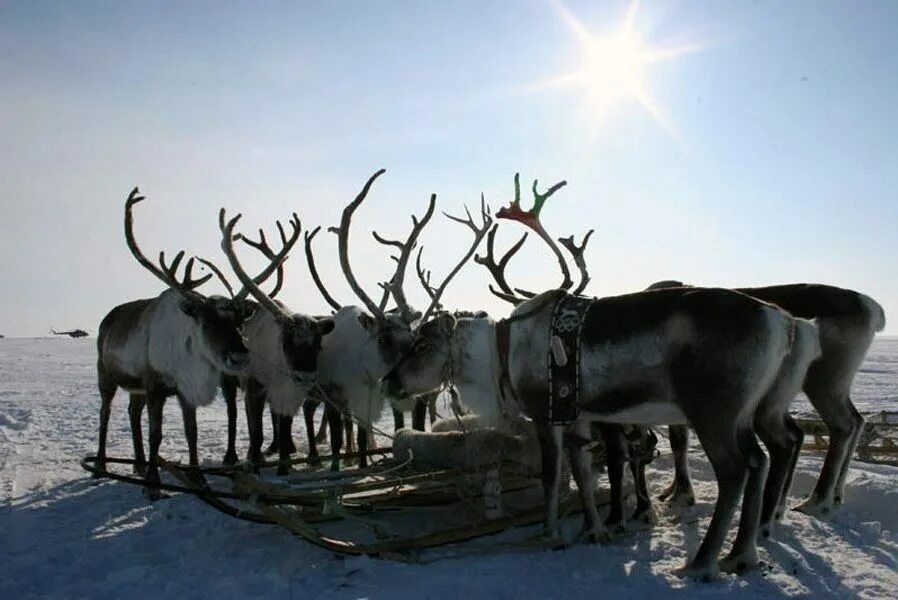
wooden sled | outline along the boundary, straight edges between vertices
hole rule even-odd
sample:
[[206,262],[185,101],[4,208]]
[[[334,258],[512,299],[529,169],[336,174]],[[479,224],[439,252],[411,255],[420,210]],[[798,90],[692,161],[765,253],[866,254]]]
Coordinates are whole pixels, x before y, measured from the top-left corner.
[[[855,458],[861,461],[882,464],[898,465],[898,412],[882,411],[878,413],[866,414],[864,428],[860,436],[856,452]],[[829,435],[827,426],[823,421],[816,419],[800,419],[795,419],[806,435],[806,442],[802,450],[824,453],[829,449]]]

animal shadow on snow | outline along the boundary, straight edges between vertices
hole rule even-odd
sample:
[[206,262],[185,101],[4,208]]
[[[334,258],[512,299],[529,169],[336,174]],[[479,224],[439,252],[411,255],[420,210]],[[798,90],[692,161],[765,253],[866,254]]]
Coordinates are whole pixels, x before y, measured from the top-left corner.
[[[132,580],[135,586],[149,585],[150,580],[162,582],[187,566],[213,574],[233,567],[235,544],[245,544],[270,557],[285,553],[294,542],[288,534],[225,517],[188,495],[178,495],[151,504],[145,497],[140,487],[109,481],[98,482],[85,477],[26,495],[0,506],[0,598],[17,598],[48,594],[79,597],[85,593],[83,586],[110,584],[114,587]],[[197,580],[195,592],[206,584]]]

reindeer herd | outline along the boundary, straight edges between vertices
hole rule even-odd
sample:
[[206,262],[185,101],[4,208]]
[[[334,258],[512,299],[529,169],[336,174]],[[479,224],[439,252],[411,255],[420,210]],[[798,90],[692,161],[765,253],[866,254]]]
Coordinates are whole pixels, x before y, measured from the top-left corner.
[[[546,537],[559,538],[559,498],[568,485],[563,464],[566,455],[584,507],[583,539],[601,542],[623,524],[621,483],[625,456],[625,426],[669,426],[676,473],[662,499],[694,503],[686,455],[690,427],[696,434],[717,478],[718,496],[707,534],[683,574],[709,579],[720,571],[742,571],[758,565],[756,538],[770,536],[773,524],[783,517],[803,434],[789,413],[790,402],[803,390],[828,427],[831,441],[816,488],[796,510],[823,516],[843,501],[846,473],[864,422],[850,400],[850,387],[876,332],[885,326],[883,309],[862,293],[824,285],[802,284],[743,289],[701,288],[666,280],[637,293],[591,300],[583,313],[577,343],[579,385],[574,417],[562,424],[551,417],[549,403],[554,312],[559,303],[581,294],[590,280],[584,253],[592,231],[578,245],[572,236],[555,240],[539,221],[544,204],[565,182],[541,192],[533,181],[534,208],[522,210],[517,174],[514,200],[495,217],[518,222],[539,235],[559,263],[562,282],[557,288],[535,294],[507,283],[505,267],[526,241],[527,232],[497,260],[494,241],[498,226],[482,198],[479,218],[446,216],[471,230],[472,242],[443,281],[433,286],[418,251],[415,271],[431,302],[422,313],[410,306],[404,288],[408,262],[435,210],[436,194],[403,242],[373,234],[379,243],[397,250],[395,269],[375,301],[356,280],[349,257],[350,225],[383,169],[371,176],[335,226],[341,270],[361,306],[342,305],[328,292],[315,265],[312,243],[320,228],[305,232],[305,251],[311,279],[334,312],[326,317],[294,313],[275,297],[283,285],[285,261],[301,235],[301,223],[294,213],[287,229],[277,221],[281,247],[275,252],[260,229],[258,242],[237,230],[241,217],[219,212],[222,251],[241,288],[237,293],[223,272],[209,259],[190,257],[178,275],[185,253],[180,250],[168,265],[163,251],[155,264],[142,254],[133,231],[133,208],[144,199],[135,187],[125,203],[125,238],[133,257],[168,287],[161,295],[116,306],[101,322],[98,338],[98,382],[101,399],[98,459],[104,469],[110,405],[117,389],[127,390],[136,470],[144,475],[155,498],[164,402],[174,395],[181,406],[191,465],[198,465],[196,408],[213,402],[220,388],[228,406],[228,440],[224,463],[234,465],[238,388],[243,389],[250,444],[245,462],[254,469],[262,462],[264,407],[271,409],[280,474],[286,474],[293,451],[292,420],[302,407],[311,461],[318,460],[313,415],[323,403],[335,470],[346,433],[355,425],[362,468],[370,432],[389,401],[397,428],[403,425],[403,411],[414,410],[414,428],[424,430],[424,409],[441,390],[448,389],[486,426],[499,427],[523,419],[537,431],[546,514]],[[471,258],[488,270],[495,284],[487,289],[515,307],[510,316],[497,321],[482,313],[446,310],[440,302],[448,285]],[[590,447],[599,435],[606,445],[613,506],[603,523],[596,509]],[[643,462],[631,460],[639,500],[634,518],[651,521],[652,511]],[[237,248],[251,247],[265,258],[266,268],[252,277],[242,265]],[[735,540],[727,557],[717,561],[740,499],[741,511]],[[203,296],[197,289],[216,275],[230,296]],[[141,420],[146,407],[149,425],[149,458],[145,456]],[[197,261],[211,271],[194,279]],[[274,275],[276,282],[269,293],[261,288]],[[569,261],[580,274],[575,286]],[[486,254],[475,254],[486,237]]]

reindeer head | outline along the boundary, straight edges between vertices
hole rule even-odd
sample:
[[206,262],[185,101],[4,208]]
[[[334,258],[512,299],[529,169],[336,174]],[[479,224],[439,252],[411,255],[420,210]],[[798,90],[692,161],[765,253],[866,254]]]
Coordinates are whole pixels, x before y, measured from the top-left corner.
[[441,313],[422,325],[417,331],[411,349],[405,353],[391,371],[381,379],[380,386],[381,393],[397,408],[405,409],[415,396],[438,390],[450,376],[452,356],[451,338],[456,326],[456,318],[448,313]]
[[182,280],[177,277],[178,268],[185,255],[183,250],[178,252],[170,265],[166,264],[165,253],[159,252],[159,266],[148,260],[138,246],[133,230],[133,206],[145,199],[135,186],[125,203],[125,236],[128,247],[138,262],[169,287],[178,307],[182,313],[188,317],[195,328],[195,336],[200,344],[200,350],[210,362],[223,372],[234,375],[242,375],[249,361],[249,356],[240,331],[243,320],[241,311],[228,304],[227,299],[215,296],[205,297],[194,290],[211,278],[212,273],[194,280],[192,276],[194,257],[187,260]]
[[318,320],[304,315],[294,314],[287,320],[281,322],[281,345],[287,363],[292,371],[293,377],[297,382],[305,384],[313,384],[317,382],[317,361],[321,348],[322,338],[334,329],[334,320],[327,318]]
[[[322,337],[333,331],[334,323],[328,318],[319,320],[302,314],[292,314],[286,310],[283,304],[273,299],[283,281],[282,264],[298,238],[302,226],[294,212],[291,222],[292,232],[288,238],[279,220],[277,224],[282,242],[282,249],[276,254],[265,241],[264,231],[260,230],[260,242],[255,242],[233,232],[241,217],[240,213],[227,222],[224,209],[220,209],[219,223],[222,234],[222,248],[234,272],[244,287],[231,301],[238,307],[249,307],[245,295],[251,295],[258,301],[258,305],[268,312],[277,324],[283,358],[294,379],[300,384],[314,384],[317,380],[317,361],[321,346]],[[271,262],[264,272],[254,279],[249,277],[236,255],[233,242],[239,239],[259,250]],[[277,285],[272,293],[266,295],[259,287],[259,283],[276,270],[278,274]],[[230,286],[219,270],[211,263],[204,261],[219,276],[230,292]]]

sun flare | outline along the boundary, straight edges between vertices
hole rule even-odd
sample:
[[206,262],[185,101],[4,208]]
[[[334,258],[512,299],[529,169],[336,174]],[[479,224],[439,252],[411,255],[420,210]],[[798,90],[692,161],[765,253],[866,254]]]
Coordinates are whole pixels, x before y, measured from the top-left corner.
[[538,82],[533,88],[538,90],[558,87],[579,89],[583,91],[591,114],[600,123],[611,108],[633,99],[646,110],[667,132],[673,135],[673,131],[658,103],[651,95],[645,82],[647,69],[653,64],[668,61],[701,49],[702,45],[694,43],[665,47],[649,45],[634,27],[639,4],[638,0],[634,0],[630,5],[623,22],[617,30],[606,34],[597,35],[591,32],[561,3],[557,3],[558,10],[581,47],[580,64],[577,70]]

